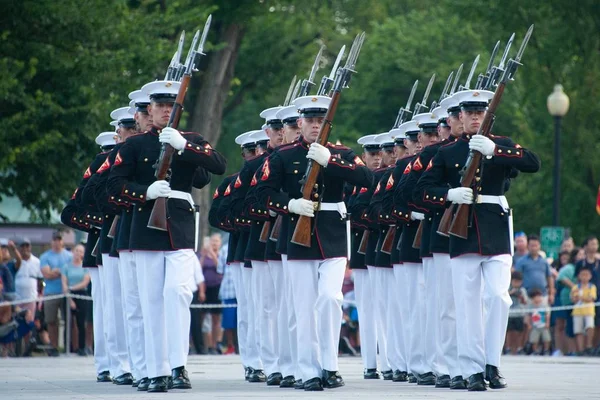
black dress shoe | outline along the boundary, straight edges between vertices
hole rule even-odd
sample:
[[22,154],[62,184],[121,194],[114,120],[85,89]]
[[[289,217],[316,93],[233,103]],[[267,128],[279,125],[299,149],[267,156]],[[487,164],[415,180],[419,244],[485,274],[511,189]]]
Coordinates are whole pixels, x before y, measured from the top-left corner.
[[489,383],[489,387],[492,389],[499,389],[506,388],[507,384],[505,379],[499,371],[497,367],[487,364],[485,371],[485,378]]
[[323,391],[323,385],[321,380],[322,379],[317,377],[307,380],[303,385],[303,389],[306,391]]
[[132,383],[132,387],[136,388],[138,387],[141,380],[142,379],[136,380],[135,377]]
[[393,378],[393,370],[389,369],[391,370],[383,371],[382,372],[383,380],[392,380]]
[[304,390],[304,384],[302,379],[298,379],[294,384],[294,389],[300,390]]
[[323,387],[331,389],[343,386],[346,384],[338,371],[333,371],[323,370],[322,381]]
[[294,388],[296,381],[294,376],[290,375],[285,377],[284,377],[281,381],[279,385],[280,388]]
[[252,383],[266,382],[266,377],[263,371],[258,369],[252,369],[251,373],[249,375],[248,381]]
[[246,382],[247,380],[248,382],[250,374],[252,370],[250,367],[244,367],[245,372],[244,373]]
[[120,385],[132,385],[133,381],[133,376],[129,373],[125,373],[113,379],[113,384]]
[[167,387],[168,389],[172,389],[173,387],[173,380],[172,376],[167,376]]
[[147,391],[149,387],[150,383],[150,379],[146,377],[140,380],[139,383],[137,387],[137,391]]
[[164,376],[160,377],[152,378],[148,387],[147,391],[150,392],[167,392],[168,390],[168,376]]
[[188,375],[186,368],[182,366],[172,370],[172,374],[171,376],[172,380],[172,385],[169,386],[169,388],[180,389],[191,389],[192,387]]
[[467,389],[467,383],[462,376],[463,375],[459,375],[452,378],[450,382],[450,389],[460,390],[464,390]]
[[449,375],[441,375],[436,378],[435,388],[449,388],[450,386],[450,382],[451,380]]
[[267,386],[279,386],[283,378],[282,374],[278,372],[276,372],[271,374],[267,377],[266,382]]
[[108,371],[101,371],[97,376],[97,382],[112,382],[112,380],[110,376],[110,372]]
[[393,376],[392,381],[395,382],[407,382],[408,380],[408,373],[405,371],[395,370]]
[[485,391],[487,390],[486,385],[484,379],[484,374],[482,373],[472,374],[468,379],[468,382],[467,387],[468,391]]
[[376,368],[371,368],[369,369],[365,369],[363,375],[364,379],[380,379],[380,375]]
[[417,384],[420,385],[425,385],[430,386],[435,385],[436,381],[436,378],[433,372],[426,372],[428,373],[421,374],[417,376]]
[[408,376],[408,382],[411,383],[417,383],[417,379],[415,375],[411,373],[409,373]]

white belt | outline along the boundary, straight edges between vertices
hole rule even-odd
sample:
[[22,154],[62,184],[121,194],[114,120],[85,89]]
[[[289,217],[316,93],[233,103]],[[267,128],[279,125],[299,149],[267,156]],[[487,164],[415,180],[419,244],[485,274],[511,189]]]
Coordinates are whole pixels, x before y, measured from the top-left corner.
[[199,229],[199,211],[195,208],[192,196],[189,192],[178,191],[176,190],[172,190],[169,195],[169,198],[178,199],[187,201],[194,210],[195,222],[195,233],[194,250],[196,253],[198,249]]
[[509,208],[509,205],[505,196],[483,195],[478,195],[475,203],[496,204],[501,206],[504,210],[504,211],[509,213],[509,235],[510,247],[511,255],[514,255],[514,233],[513,222],[512,209]]
[[[340,215],[341,218],[345,219],[347,216],[347,211],[346,206],[344,202],[339,202],[337,203],[320,203],[318,211],[337,211]],[[347,258],[350,259],[351,247],[351,235],[350,220],[346,219],[346,226]]]

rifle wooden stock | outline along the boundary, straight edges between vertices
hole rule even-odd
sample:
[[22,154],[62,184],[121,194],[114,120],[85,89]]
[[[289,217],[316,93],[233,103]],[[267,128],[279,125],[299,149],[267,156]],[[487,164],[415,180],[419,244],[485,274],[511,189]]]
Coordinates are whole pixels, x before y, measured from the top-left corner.
[[[468,235],[470,207],[466,204],[459,204],[458,208],[453,219],[448,232],[449,234],[463,239],[467,239]],[[505,82],[501,82],[498,86],[490,103],[487,111],[477,133],[487,137],[489,137],[495,117],[495,113],[500,103],[506,84]],[[473,151],[470,155],[464,168],[460,186],[474,188],[475,178],[481,163],[482,156],[481,152]],[[477,190],[474,190],[474,196],[477,196]]]
[[[169,127],[177,129],[183,109],[183,105],[186,93],[192,76],[186,73],[181,81],[181,85],[167,125]],[[153,229],[167,231],[166,197],[158,197],[155,201],[148,223],[147,227]],[[168,177],[171,164],[175,150],[170,144],[163,144],[159,158],[157,163],[155,176],[157,180],[164,180]]]
[[443,214],[436,232],[441,235],[447,237],[449,236],[449,231],[452,220],[454,208],[454,204],[451,204],[449,208],[446,208],[446,209]]
[[271,226],[271,222],[269,221],[265,221],[267,222],[264,222],[260,235],[259,240],[259,242],[264,243],[266,243],[269,237],[269,231]]
[[397,229],[395,225],[391,225],[393,226],[390,226],[387,232],[383,242],[380,251],[386,254],[391,254],[394,240],[396,233]]
[[97,255],[98,250],[99,238],[96,241],[96,242],[92,250],[91,255],[94,257],[98,256]]
[[358,254],[365,255],[367,250],[368,243],[370,234],[370,232],[367,228],[363,233],[359,247],[357,251]]
[[[329,108],[326,114],[316,141],[316,142],[326,147],[331,130],[332,122],[336,112],[340,97],[340,91],[335,91],[331,100]],[[306,247],[310,247],[312,234],[311,217],[299,216],[291,241],[292,243]],[[302,189],[303,199],[312,200],[312,195],[313,189],[316,183],[322,166],[313,160],[309,160],[304,183]]]
[[423,225],[424,225],[423,221],[420,221],[419,226],[412,244],[412,247],[415,249],[420,249],[422,240],[423,230]]
[[284,218],[280,215],[278,215],[273,226],[269,239],[272,241],[277,242],[279,238],[282,224]]
[[113,239],[114,239],[117,233],[117,227],[120,216],[118,215],[117,214],[114,218],[108,233],[107,232],[107,237]]

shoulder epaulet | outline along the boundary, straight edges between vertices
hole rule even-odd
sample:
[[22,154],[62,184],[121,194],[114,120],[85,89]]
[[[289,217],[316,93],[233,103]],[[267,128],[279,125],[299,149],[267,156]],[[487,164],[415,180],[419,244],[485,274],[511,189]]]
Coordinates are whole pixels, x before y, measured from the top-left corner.
[[440,146],[440,149],[443,148],[453,145],[459,142],[457,141],[459,140],[454,140],[456,141],[452,141],[447,143]]
[[287,144],[279,147],[278,150],[280,152],[292,149],[298,147],[300,144],[300,142],[295,142],[293,143]]
[[327,142],[327,146],[330,147],[336,148],[337,149],[350,150],[350,148],[346,146],[339,144],[341,145],[334,144],[330,142]]

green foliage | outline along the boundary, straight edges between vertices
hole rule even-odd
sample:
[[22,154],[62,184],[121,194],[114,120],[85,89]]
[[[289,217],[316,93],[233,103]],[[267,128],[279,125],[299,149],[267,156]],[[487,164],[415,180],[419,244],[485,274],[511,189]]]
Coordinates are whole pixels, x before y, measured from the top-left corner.
[[[357,137],[390,129],[399,107],[405,104],[414,79],[420,82],[415,101],[419,101],[432,72],[437,76],[429,101],[438,98],[448,73],[464,62],[463,83],[475,55],[482,55],[477,74],[484,69],[495,41],[505,41],[513,31],[517,33],[512,56],[530,23],[537,25],[515,81],[509,84],[493,131],[508,136],[539,153],[543,164],[540,174],[522,175],[512,183],[509,199],[515,210],[516,229],[534,232],[551,222],[553,149],[553,122],[544,105],[555,83],[562,83],[571,100],[571,108],[563,123],[561,225],[571,227],[577,240],[589,232],[600,232],[600,221],[594,208],[600,168],[597,108],[600,95],[600,14],[596,1],[586,0],[576,2],[496,0],[475,7],[471,0],[410,0],[394,1],[334,0],[328,1],[238,0],[101,0],[77,1],[25,0],[4,5],[0,23],[0,107],[3,125],[0,152],[0,195],[15,195],[43,221],[69,196],[96,149],[93,140],[98,133],[109,129],[109,111],[127,103],[127,94],[147,82],[163,76],[181,29],[187,30],[188,42],[195,29],[201,28],[209,12],[214,16],[207,51],[224,48],[219,35],[232,22],[243,27],[243,38],[225,106],[218,148],[228,157],[228,173],[241,167],[239,150],[232,140],[239,134],[261,126],[260,110],[282,103],[293,74],[305,79],[320,45],[327,46],[316,83],[329,71],[340,46],[350,44],[355,34],[365,29],[367,37],[349,90],[344,91],[332,137],[356,148]],[[190,111],[200,94],[190,93],[186,107]],[[199,71],[193,83],[207,78]],[[202,59],[201,70],[209,58]]]

